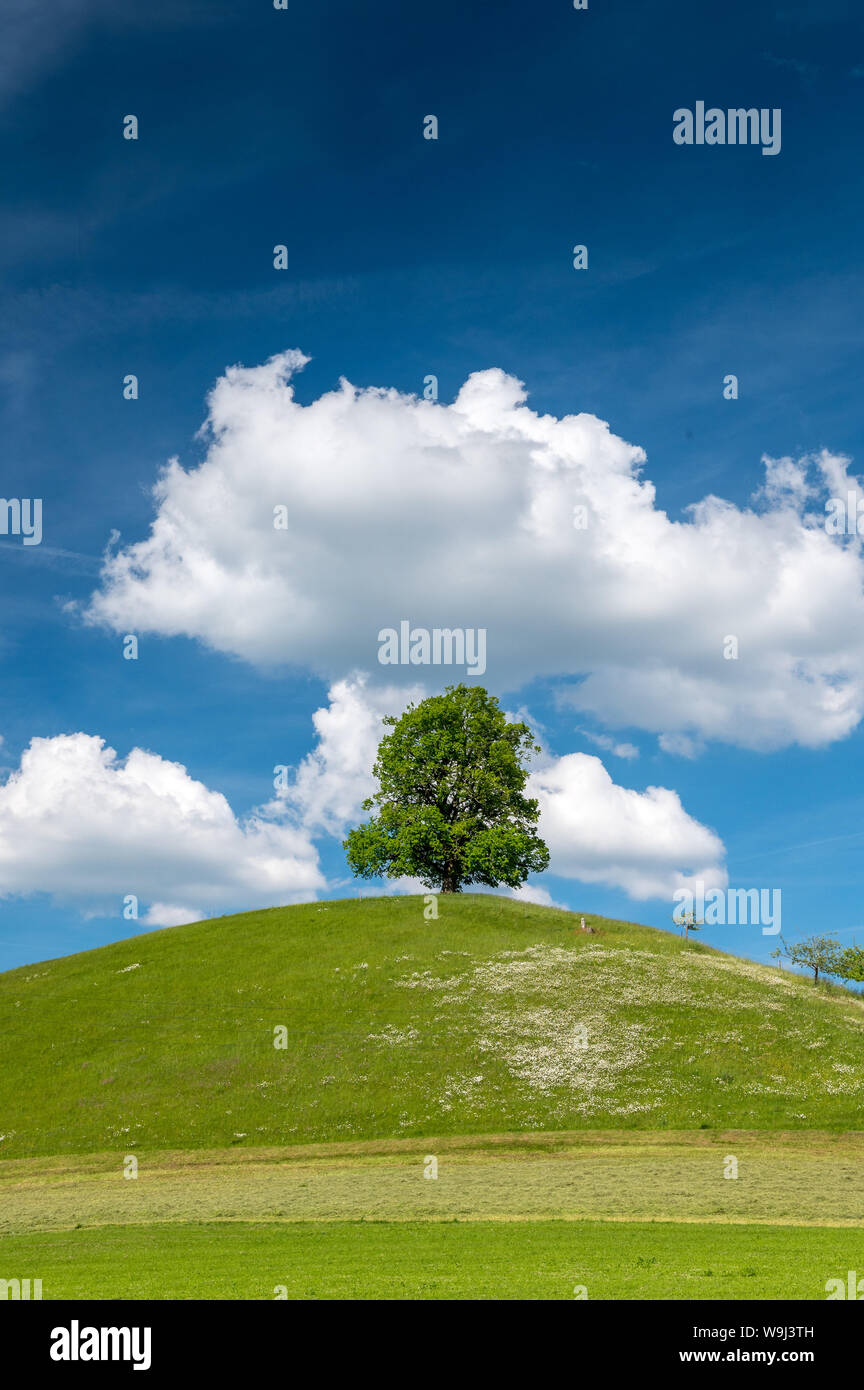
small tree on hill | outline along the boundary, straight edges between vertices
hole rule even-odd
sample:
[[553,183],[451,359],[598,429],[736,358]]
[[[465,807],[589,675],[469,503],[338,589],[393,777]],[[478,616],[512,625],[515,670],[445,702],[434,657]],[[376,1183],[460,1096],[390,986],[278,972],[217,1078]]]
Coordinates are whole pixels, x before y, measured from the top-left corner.
[[694,910],[678,913],[677,915],[673,914],[673,919],[682,929],[685,936],[685,940],[689,940],[689,931],[698,931],[700,926],[704,924],[703,919],[697,919]]
[[400,718],[389,716],[382,721],[393,730],[381,740],[374,770],[380,790],[363,804],[367,811],[377,804],[378,814],[350,832],[343,844],[353,873],[365,878],[410,875],[443,892],[460,892],[465,884],[520,886],[531,872],[542,872],[549,864],[549,851],[534,829],[540,814],[537,800],[522,795],[528,773],[522,762],[533,751],[540,751],[527,724],[508,722],[496,699],[481,687],[460,685],[410,706]]
[[815,935],[790,945],[781,938],[781,946],[772,954],[778,958],[787,958],[795,965],[803,966],[813,972],[814,983],[818,983],[820,972],[824,975],[838,975],[842,954],[841,948],[835,938],[829,935]]

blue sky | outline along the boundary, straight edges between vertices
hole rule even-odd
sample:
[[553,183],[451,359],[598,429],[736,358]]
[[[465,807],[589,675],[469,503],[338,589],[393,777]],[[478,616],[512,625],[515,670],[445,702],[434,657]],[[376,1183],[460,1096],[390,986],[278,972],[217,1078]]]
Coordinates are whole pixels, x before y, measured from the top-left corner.
[[[184,767],[192,780],[225,797],[239,823],[272,798],[274,765],[298,766],[315,744],[312,714],[328,705],[328,687],[362,666],[363,645],[334,641],[319,660],[274,632],[272,660],[248,660],[242,638],[168,634],[172,619],[159,613],[135,663],[122,660],[119,630],[84,618],[112,532],[115,551],[145,540],[157,509],[150,489],[172,455],[190,472],[207,457],[206,396],[231,364],[253,368],[292,348],[312,359],[295,379],[296,400],[308,407],[340,381],[418,395],[431,372],[447,405],[471,374],[497,368],[525,383],[530,410],[557,418],[586,411],[644,453],[658,508],[677,524],[709,493],[744,511],[765,479],[761,456],[796,459],[822,451],[861,459],[861,149],[864,43],[852,3],[728,4],[708,12],[686,3],[557,3],[363,7],[346,4],[163,3],[131,18],[106,3],[66,0],[49,35],[35,8],[21,6],[0,69],[0,139],[4,172],[0,368],[5,497],[42,497],[45,533],[40,547],[0,535],[3,778],[14,780],[30,740],[97,735],[123,759],[136,747]],[[864,618],[841,583],[836,609],[844,629],[855,717],[810,745],[789,717],[755,748],[740,718],[706,714],[695,757],[665,752],[638,712],[644,662],[630,683],[627,708],[573,709],[564,696],[598,658],[568,650],[556,672],[549,652],[489,670],[488,687],[538,722],[549,757],[599,756],[617,787],[673,789],[688,817],[720,837],[730,886],[782,889],[784,937],[831,929],[845,942],[864,935],[858,890],[864,834],[858,678]],[[53,866],[65,785],[50,745],[40,783],[45,799],[31,825],[20,801],[0,819],[0,870],[30,845],[30,868],[0,873],[0,969],[98,945],[136,929],[121,917],[123,872],[142,899],[228,912],[246,905],[237,885],[215,898],[159,892],[158,847],[139,885],[132,854],[118,880],[105,827],[93,827],[105,864],[104,884],[74,872],[75,847]],[[782,109],[782,149],[676,146],[671,114],[694,104]],[[580,880],[576,847],[564,872],[542,876],[554,902],[667,927],[670,895],[629,896],[627,874]],[[352,892],[337,834],[314,833],[325,895]],[[764,960],[776,941],[742,925],[705,932],[712,943]],[[604,628],[603,569],[577,596],[582,618]],[[442,606],[440,621],[497,627],[467,586],[459,618]],[[769,707],[776,694],[764,670],[747,697]],[[639,757],[615,757],[590,735],[633,744]],[[370,597],[369,630],[412,613],[379,611]],[[589,269],[573,271],[572,246],[589,246]],[[126,113],[139,116],[139,140],[121,138]],[[139,376],[139,400],[122,399],[125,374]],[[273,246],[288,245],[288,271],[273,270]],[[439,139],[422,139],[426,113],[438,115]],[[725,374],[738,375],[739,399],[723,400]],[[365,669],[380,683],[373,639]]]

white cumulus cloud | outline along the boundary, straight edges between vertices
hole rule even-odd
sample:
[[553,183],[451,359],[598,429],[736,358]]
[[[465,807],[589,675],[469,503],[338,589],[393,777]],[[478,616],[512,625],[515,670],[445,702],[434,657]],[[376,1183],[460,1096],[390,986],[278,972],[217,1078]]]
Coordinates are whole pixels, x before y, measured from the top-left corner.
[[49,738],[34,738],[0,791],[0,897],[43,892],[88,910],[119,915],[123,898],[134,894],[139,900],[145,924],[170,927],[218,912],[309,900],[325,885],[314,846],[305,830],[257,816],[239,822],[224,796],[192,778],[183,766],[136,747],[123,760],[98,737],[76,733]]
[[318,709],[313,716],[313,724],[318,737],[316,746],[301,762],[292,782],[278,791],[275,799],[266,809],[268,813],[288,813],[312,833],[341,834],[358,813],[362,803],[376,788],[372,771],[379,743],[388,730],[382,722],[385,715],[400,715],[410,701],[416,702],[423,698],[423,688],[369,687],[367,675],[358,674],[334,683],[328,693],[329,704]]
[[[288,351],[255,368],[229,368],[210,394],[204,462],[187,470],[172,459],[155,486],[156,514],[149,537],[111,552],[85,616],[112,629],[193,637],[220,651],[263,665],[296,664],[333,679],[348,669],[373,669],[390,683],[416,681],[418,667],[377,667],[377,633],[407,617],[416,627],[486,628],[491,688],[516,689],[534,677],[571,678],[561,698],[605,724],[700,740],[710,738],[767,750],[794,743],[818,747],[849,734],[864,713],[864,568],[859,544],[826,533],[820,496],[846,479],[846,460],[826,453],[805,460],[765,460],[766,477],[748,508],[709,495],[675,521],[658,506],[654,486],[642,476],[645,456],[590,413],[555,418],[528,409],[522,384],[496,368],[473,374],[450,405],[346,383],[305,406],[295,400],[291,379],[308,359]],[[439,686],[463,671],[426,667],[421,675]],[[738,640],[738,660],[723,658],[727,637]]]
[[539,832],[550,849],[550,872],[564,877],[619,888],[635,899],[671,898],[676,890],[700,880],[713,887],[726,887],[725,850],[719,836],[686,813],[675,790],[652,786],[641,792],[616,785],[597,756],[574,753],[549,761],[547,765],[531,774],[527,790],[540,804]]

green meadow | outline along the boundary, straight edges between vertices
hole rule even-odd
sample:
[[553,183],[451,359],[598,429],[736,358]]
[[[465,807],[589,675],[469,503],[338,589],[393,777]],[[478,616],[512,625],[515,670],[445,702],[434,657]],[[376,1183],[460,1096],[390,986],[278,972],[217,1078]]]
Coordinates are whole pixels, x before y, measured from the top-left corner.
[[589,918],[593,934],[581,933],[577,915],[484,894],[439,897],[439,917],[425,920],[423,898],[350,900],[244,914],[158,932],[0,975],[0,1278],[42,1277],[45,1297],[272,1298],[277,1285],[292,1298],[571,1298],[578,1283],[594,1298],[820,1298],[827,1279],[864,1266],[864,1090],[861,1083],[864,1004],[857,996],[631,923]]
[[3,1238],[4,1265],[42,1274],[44,1299],[216,1299],[575,1300],[825,1299],[825,1280],[862,1264],[862,1233],[847,1230],[705,1225],[535,1221],[512,1224],[484,1221],[473,1223],[256,1223],[113,1227]]

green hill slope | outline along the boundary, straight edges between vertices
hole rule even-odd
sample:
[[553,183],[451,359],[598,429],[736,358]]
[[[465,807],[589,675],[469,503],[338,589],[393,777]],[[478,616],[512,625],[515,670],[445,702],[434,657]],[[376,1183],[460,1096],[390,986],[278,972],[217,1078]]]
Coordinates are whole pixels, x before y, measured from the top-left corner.
[[215,1147],[516,1131],[629,1128],[864,1129],[864,1003],[840,991],[816,992],[808,982],[645,927],[591,918],[597,935],[582,934],[574,915],[487,895],[440,897],[438,920],[424,921],[422,898],[348,900],[245,914],[142,935],[115,945],[0,975],[0,1157],[114,1150]]

